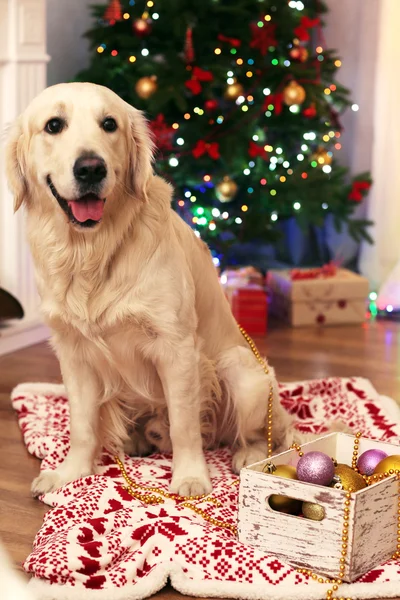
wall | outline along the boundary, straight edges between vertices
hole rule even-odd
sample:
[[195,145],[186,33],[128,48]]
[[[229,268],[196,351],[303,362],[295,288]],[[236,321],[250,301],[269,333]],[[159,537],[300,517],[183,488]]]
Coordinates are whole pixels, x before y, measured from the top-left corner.
[[88,44],[86,39],[82,37],[84,32],[90,28],[92,23],[89,7],[95,2],[91,0],[47,0],[47,26],[48,54],[52,57],[48,67],[48,85],[67,81],[74,77],[76,73],[88,64]]
[[373,113],[376,63],[377,55],[379,12],[379,0],[327,0],[329,11],[326,20],[325,36],[328,48],[336,48],[342,60],[342,66],[338,72],[337,80],[350,89],[352,100],[360,106],[360,110],[355,113],[351,110],[347,110],[342,120],[344,128],[342,139],[343,148],[340,153],[340,160],[351,168],[354,173],[370,169],[372,161],[373,125]]

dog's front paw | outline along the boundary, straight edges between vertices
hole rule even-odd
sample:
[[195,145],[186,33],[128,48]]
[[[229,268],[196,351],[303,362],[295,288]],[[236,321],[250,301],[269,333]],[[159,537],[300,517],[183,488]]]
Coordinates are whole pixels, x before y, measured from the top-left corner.
[[238,449],[233,456],[232,463],[232,468],[235,473],[239,473],[241,469],[251,464],[253,464],[263,460],[268,456],[268,447],[266,441],[261,441],[252,443],[247,446]]
[[33,480],[31,487],[31,492],[34,497],[53,491],[60,488],[64,485],[85,476],[89,475],[93,472],[92,469],[87,469],[79,468],[79,470],[73,469],[71,465],[66,465],[64,462],[60,467],[54,470],[44,470],[38,477]]
[[179,495],[180,496],[198,496],[210,494],[212,490],[212,485],[208,475],[204,475],[197,477],[173,477],[170,488],[171,492]]
[[31,487],[31,492],[34,497],[50,492],[62,486],[63,484],[57,470],[52,471],[44,471],[37,477],[33,481]]

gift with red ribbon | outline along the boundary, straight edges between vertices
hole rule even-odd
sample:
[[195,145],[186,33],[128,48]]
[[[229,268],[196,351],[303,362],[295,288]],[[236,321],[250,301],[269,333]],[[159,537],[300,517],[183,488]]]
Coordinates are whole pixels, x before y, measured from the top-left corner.
[[367,279],[344,268],[339,268],[335,262],[331,262],[323,266],[311,269],[269,270],[267,277],[267,284],[270,301],[269,306],[271,313],[294,326],[314,325],[321,326],[339,324],[359,324],[365,321],[368,294],[369,290],[369,283]]
[[308,279],[312,279],[332,277],[336,275],[338,266],[335,262],[332,261],[320,267],[309,269],[292,269],[290,272],[290,276],[292,281]]
[[192,150],[192,155],[197,159],[206,154],[212,159],[216,160],[220,158],[219,145],[217,142],[213,142],[209,143],[204,140],[198,140],[195,146]]
[[257,335],[262,336],[266,334],[267,326],[267,300],[262,273],[257,269],[251,266],[235,269],[227,269],[221,275],[220,280],[234,317],[239,324],[251,335]]

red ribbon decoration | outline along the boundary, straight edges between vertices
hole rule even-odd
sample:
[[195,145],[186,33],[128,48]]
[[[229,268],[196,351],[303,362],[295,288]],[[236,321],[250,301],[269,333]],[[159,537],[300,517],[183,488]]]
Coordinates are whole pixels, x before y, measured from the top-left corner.
[[204,155],[204,154],[208,154],[210,158],[216,160],[220,158],[219,145],[217,142],[208,143],[203,140],[199,140],[196,144],[192,151],[192,155],[197,159]]
[[349,199],[355,202],[359,202],[362,200],[363,196],[363,192],[364,192],[368,191],[371,186],[371,183],[367,181],[354,181],[352,185],[352,188],[350,192],[348,197]]
[[267,160],[268,156],[267,152],[265,151],[264,147],[257,144],[253,141],[250,141],[249,144],[248,153],[251,158],[255,158],[259,156],[265,160]]
[[241,46],[241,42],[239,39],[226,36],[222,34],[218,34],[218,40],[224,42],[230,43],[232,47],[233,47],[237,48]]
[[337,265],[333,262],[329,262],[321,267],[312,269],[294,269],[290,271],[290,276],[292,281],[314,279],[333,277],[337,274]]
[[266,97],[264,102],[263,109],[265,112],[268,108],[269,103],[274,105],[275,114],[279,116],[282,112],[283,108],[283,93],[277,93],[275,94],[271,94]]
[[275,37],[276,24],[266,23],[261,28],[255,23],[251,23],[250,27],[252,35],[252,39],[250,43],[251,48],[259,49],[260,53],[265,56],[270,46],[276,47],[278,43]]
[[308,41],[310,38],[309,29],[310,29],[316,26],[320,23],[320,18],[311,19],[307,16],[303,16],[300,21],[300,25],[294,29],[294,33],[297,38],[301,41]]
[[205,82],[214,80],[213,74],[209,71],[204,70],[198,67],[194,67],[192,71],[192,78],[185,82],[185,86],[195,95],[198,95],[202,90],[202,86],[200,82]]

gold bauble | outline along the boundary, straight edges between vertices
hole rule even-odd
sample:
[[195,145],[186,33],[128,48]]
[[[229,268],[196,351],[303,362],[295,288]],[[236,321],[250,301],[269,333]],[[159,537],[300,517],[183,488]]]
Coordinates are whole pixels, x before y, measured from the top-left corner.
[[312,156],[311,158],[317,162],[319,166],[330,165],[332,162],[333,157],[331,156],[325,148],[321,147],[320,146]]
[[301,62],[305,62],[308,58],[308,53],[307,49],[302,46],[294,46],[289,53],[290,57],[294,60],[297,60]]
[[230,100],[236,100],[239,96],[244,95],[244,89],[243,87],[240,83],[236,82],[228,85],[225,91],[224,95],[225,99]]
[[143,99],[146,99],[153,95],[156,91],[158,86],[157,83],[157,76],[151,76],[149,77],[143,77],[138,80],[135,86],[135,90],[139,97]]
[[217,197],[220,202],[225,203],[232,201],[236,194],[238,190],[238,186],[229,176],[225,176],[222,181],[217,184],[215,189]]
[[339,478],[341,484],[344,490],[348,491],[351,487],[353,491],[358,491],[367,487],[367,485],[363,477],[349,466],[344,464],[338,464],[335,468],[335,476]]
[[[272,495],[269,499],[269,504],[274,510],[285,513],[292,514],[300,514],[301,502],[295,499],[279,495]],[[278,465],[275,469],[272,474],[276,476],[290,479],[297,480],[297,472],[295,467],[288,465]]]
[[295,81],[293,80],[284,88],[283,93],[283,100],[285,104],[289,106],[297,104],[302,104],[306,97],[306,93],[304,88]]
[[395,471],[400,469],[400,455],[391,455],[393,456],[388,456],[380,461],[374,470],[374,474],[389,472],[391,470]]
[[322,521],[325,517],[325,509],[320,505],[315,503],[309,502],[303,502],[302,507],[302,513],[305,518],[317,521]]

